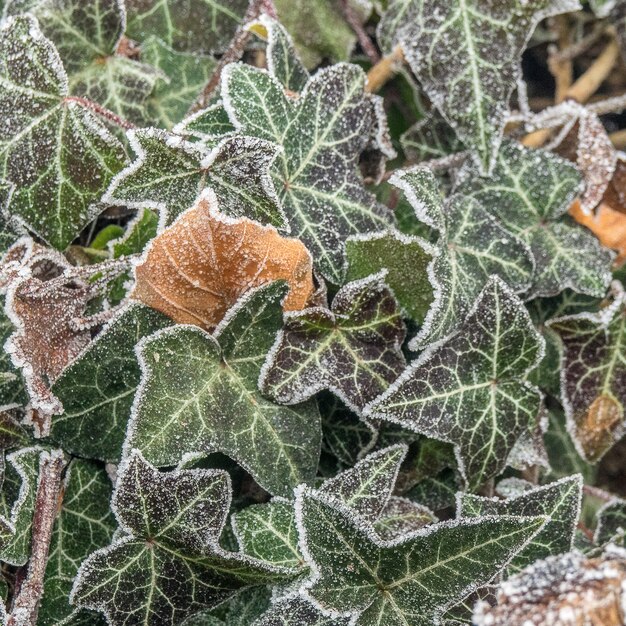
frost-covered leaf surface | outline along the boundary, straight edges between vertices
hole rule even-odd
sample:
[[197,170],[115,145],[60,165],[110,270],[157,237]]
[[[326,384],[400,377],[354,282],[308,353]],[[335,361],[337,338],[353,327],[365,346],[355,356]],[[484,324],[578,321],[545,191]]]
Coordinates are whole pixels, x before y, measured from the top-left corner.
[[64,249],[98,211],[96,204],[112,177],[124,166],[125,156],[121,145],[88,110],[68,95],[68,79],[56,49],[42,34],[34,18],[16,16],[5,21],[0,32],[0,108],[6,113],[0,134],[0,177],[13,187],[8,199],[6,210],[10,216],[57,248]]
[[253,623],[253,626],[349,626],[349,618],[336,618],[325,615],[312,603],[299,597],[295,597],[275,603],[261,618]]
[[259,289],[243,299],[213,336],[196,327],[180,325],[157,332],[140,343],[139,354],[142,371],[142,380],[136,398],[126,445],[139,448],[150,461],[160,466],[177,464],[185,454],[218,450],[236,459],[269,491],[275,494],[289,496],[292,488],[301,482],[309,482],[314,475],[319,453],[321,431],[319,414],[314,400],[290,407],[275,405],[260,394],[257,383],[262,366],[282,321],[280,302],[285,294],[285,287],[277,283]]
[[536,262],[532,283],[526,295],[529,298],[540,296],[553,296],[568,288],[576,292],[602,298],[611,278],[609,268],[612,255],[600,245],[596,238],[576,224],[565,214],[581,189],[581,178],[575,167],[560,157],[545,152],[527,149],[517,144],[506,142],[500,151],[494,170],[489,178],[479,179],[477,170],[470,167],[465,173],[466,179],[458,189],[459,193],[476,198],[507,230],[527,243]]
[[360,411],[365,404],[384,391],[405,367],[405,360],[400,349],[406,332],[393,295],[384,283],[384,275],[377,274],[345,285],[335,296],[330,310],[320,307],[306,309],[288,314],[284,328],[279,335],[263,370],[260,382],[261,388],[281,403],[292,404],[304,401],[322,389],[330,390],[356,411]]
[[462,522],[438,524],[394,542],[382,542],[374,533],[351,515],[349,510],[310,490],[304,489],[298,492],[298,523],[302,537],[302,547],[306,558],[313,568],[311,579],[305,583],[306,592],[320,607],[334,615],[351,615],[354,624],[365,625],[387,623],[436,624],[445,608],[461,599],[478,585],[488,583],[506,564],[543,526],[545,518],[486,517]]
[[473,309],[455,334],[446,342],[424,352],[383,395],[366,407],[365,416],[389,421],[428,436],[454,444],[469,488],[473,490],[502,470],[515,443],[523,432],[534,425],[540,402],[540,393],[523,379],[542,356],[543,344],[522,304],[499,279],[491,279],[479,297]]
[[550,327],[559,334],[564,346],[561,374],[561,388],[569,432],[576,442],[579,453],[589,461],[594,462],[601,458],[607,451],[624,433],[624,408],[626,400],[626,297],[621,292],[608,307],[596,314],[584,313],[558,318],[550,322]]
[[434,0],[392,0],[378,28],[378,35],[387,52],[396,44],[400,44],[410,65],[428,96],[464,143],[474,149],[483,172],[488,173],[493,165],[504,129],[509,99],[517,84],[522,53],[537,24],[545,17],[581,8],[577,0],[515,0],[509,3],[485,3],[478,0],[454,0],[444,3]]

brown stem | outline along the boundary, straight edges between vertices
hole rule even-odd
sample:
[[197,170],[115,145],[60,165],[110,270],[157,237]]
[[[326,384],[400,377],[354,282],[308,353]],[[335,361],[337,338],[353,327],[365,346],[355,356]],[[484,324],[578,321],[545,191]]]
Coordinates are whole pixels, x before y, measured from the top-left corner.
[[[559,57],[556,49],[550,48],[549,52],[548,65],[549,69],[555,80],[555,103],[559,103],[563,101],[568,90],[571,86],[573,81],[573,64],[571,59]],[[554,17],[554,22],[558,37],[558,50],[566,49],[571,43],[571,32],[569,20],[567,15],[562,15]]]
[[401,47],[397,46],[389,55],[384,57],[369,70],[367,76],[367,80],[366,91],[373,93],[377,92],[393,77],[404,60],[404,55]]
[[247,25],[264,13],[274,18],[278,17],[272,0],[251,0],[242,22],[238,27],[228,47],[222,56],[216,68],[211,77],[194,103],[188,111],[188,115],[192,114],[206,107],[210,100],[213,93],[220,84],[223,70],[229,64],[238,61],[241,57],[250,38],[252,33],[247,29]]
[[583,522],[579,521],[577,525],[578,530],[580,530],[592,543],[594,540],[594,535],[593,533]]
[[608,30],[605,24],[597,24],[591,33],[586,36],[576,43],[563,47],[555,53],[555,59],[558,61],[572,60],[588,51],[595,43],[601,39]]
[[136,126],[130,122],[120,117],[108,109],[89,99],[77,96],[66,96],[64,99],[65,102],[75,102],[84,107],[94,112],[98,115],[110,121],[116,125],[127,130],[136,128]]
[[626,149],[626,129],[622,129],[614,132],[609,135],[609,136],[615,148],[622,150]]
[[42,452],[32,529],[31,555],[26,576],[15,596],[11,613],[7,621],[8,626],[31,626],[36,623],[39,606],[43,591],[43,585],[53,527],[59,507],[59,502],[62,497],[61,488],[62,474],[66,464],[63,454],[59,449],[49,452]]
[[587,495],[596,498],[605,502],[610,502],[616,499],[614,495],[600,488],[594,486],[588,485],[583,485],[583,492]]
[[349,0],[340,0],[341,9],[347,22],[355,33],[361,47],[372,63],[374,65],[378,63],[381,59],[380,55],[373,43],[371,39],[365,31],[358,16],[355,12]]

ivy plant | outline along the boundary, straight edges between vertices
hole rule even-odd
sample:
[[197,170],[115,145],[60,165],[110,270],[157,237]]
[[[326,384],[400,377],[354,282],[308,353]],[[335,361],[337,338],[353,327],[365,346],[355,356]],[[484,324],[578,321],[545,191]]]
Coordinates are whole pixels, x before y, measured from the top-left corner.
[[[622,74],[605,81],[623,42],[624,20],[620,2],[525,1],[435,0],[184,0],[0,0],[0,626],[452,626],[496,623],[506,612],[512,590],[534,599],[549,593],[574,616],[581,606],[534,575],[569,562],[568,581],[584,581],[588,568],[617,560],[625,571],[626,490],[621,438],[626,432],[626,171],[602,117],[626,107]],[[555,98],[538,98],[537,63],[555,76]],[[513,611],[503,623],[521,626]]]

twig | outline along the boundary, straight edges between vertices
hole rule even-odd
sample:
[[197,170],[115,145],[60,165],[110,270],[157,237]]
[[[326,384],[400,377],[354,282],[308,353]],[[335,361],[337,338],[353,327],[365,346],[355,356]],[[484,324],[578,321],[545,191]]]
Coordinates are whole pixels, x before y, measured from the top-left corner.
[[610,502],[616,499],[616,497],[610,493],[600,488],[594,486],[588,485],[583,485],[583,491],[585,494],[606,502]]
[[112,122],[116,125],[127,130],[136,128],[136,126],[130,122],[120,117],[108,109],[89,99],[77,96],[66,96],[64,99],[65,102],[75,102],[81,106],[94,112],[104,118]]
[[626,149],[626,129],[624,129],[611,133],[609,136],[615,148],[621,150]]
[[404,60],[404,55],[401,46],[397,46],[390,54],[384,57],[369,70],[367,76],[367,80],[366,91],[373,93],[377,92],[393,77]]
[[61,484],[62,474],[66,464],[63,454],[60,450],[55,450],[49,453],[42,452],[32,528],[31,553],[26,577],[16,593],[11,612],[7,622],[8,626],[31,626],[36,623],[39,606],[43,591],[43,585],[53,527],[61,496]]
[[609,31],[605,24],[596,24],[596,25],[592,32],[576,43],[567,46],[555,52],[555,60],[559,61],[572,60],[586,52]]
[[588,539],[592,542],[594,541],[594,535],[592,531],[581,521],[579,521],[577,525],[578,530],[580,530],[586,537]]
[[[570,59],[559,57],[557,49],[551,46],[549,50],[548,67],[555,80],[555,103],[559,103],[563,101],[569,88],[571,87],[573,80],[573,63]],[[559,15],[554,18],[554,22],[558,35],[558,49],[562,50],[568,47],[571,41],[571,31],[569,21],[567,15]]]
[[618,113],[626,109],[626,93],[620,95],[605,99],[586,105],[586,107],[589,111],[598,115],[605,115],[609,113]]
[[229,64],[238,61],[244,53],[247,44],[252,34],[247,28],[248,24],[258,18],[261,14],[265,13],[271,17],[276,18],[277,14],[272,0],[251,0],[242,22],[238,27],[228,47],[220,59],[216,68],[211,77],[194,103],[188,111],[188,115],[196,112],[206,107],[210,100],[213,93],[220,83],[223,70]]
[[371,61],[373,65],[377,64],[381,59],[380,55],[373,43],[371,39],[365,31],[349,0],[340,0],[341,9],[347,22],[355,33],[362,49]]

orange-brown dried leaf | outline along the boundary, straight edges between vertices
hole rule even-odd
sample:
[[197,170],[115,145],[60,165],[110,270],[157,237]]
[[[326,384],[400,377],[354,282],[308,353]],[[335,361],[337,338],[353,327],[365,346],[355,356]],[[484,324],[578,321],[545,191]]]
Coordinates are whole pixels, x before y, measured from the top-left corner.
[[606,204],[613,210],[626,214],[626,161],[619,159],[612,179],[606,191],[602,202]]
[[598,238],[603,245],[618,252],[618,256],[616,260],[616,264],[620,265],[626,261],[626,213],[622,213],[613,209],[604,203],[599,206],[596,211],[588,215],[584,213],[577,200],[570,209],[570,213],[576,221],[590,229]]
[[282,237],[272,226],[264,226],[247,219],[231,220],[219,214],[214,197],[205,197],[181,216],[175,223],[154,239],[144,258],[135,271],[136,283],[132,297],[162,312],[177,322],[196,325],[207,330],[214,329],[228,310],[247,291],[274,280],[283,279],[289,283],[290,290],[283,306],[287,310],[298,310],[305,307],[314,290],[311,256],[300,240]]

